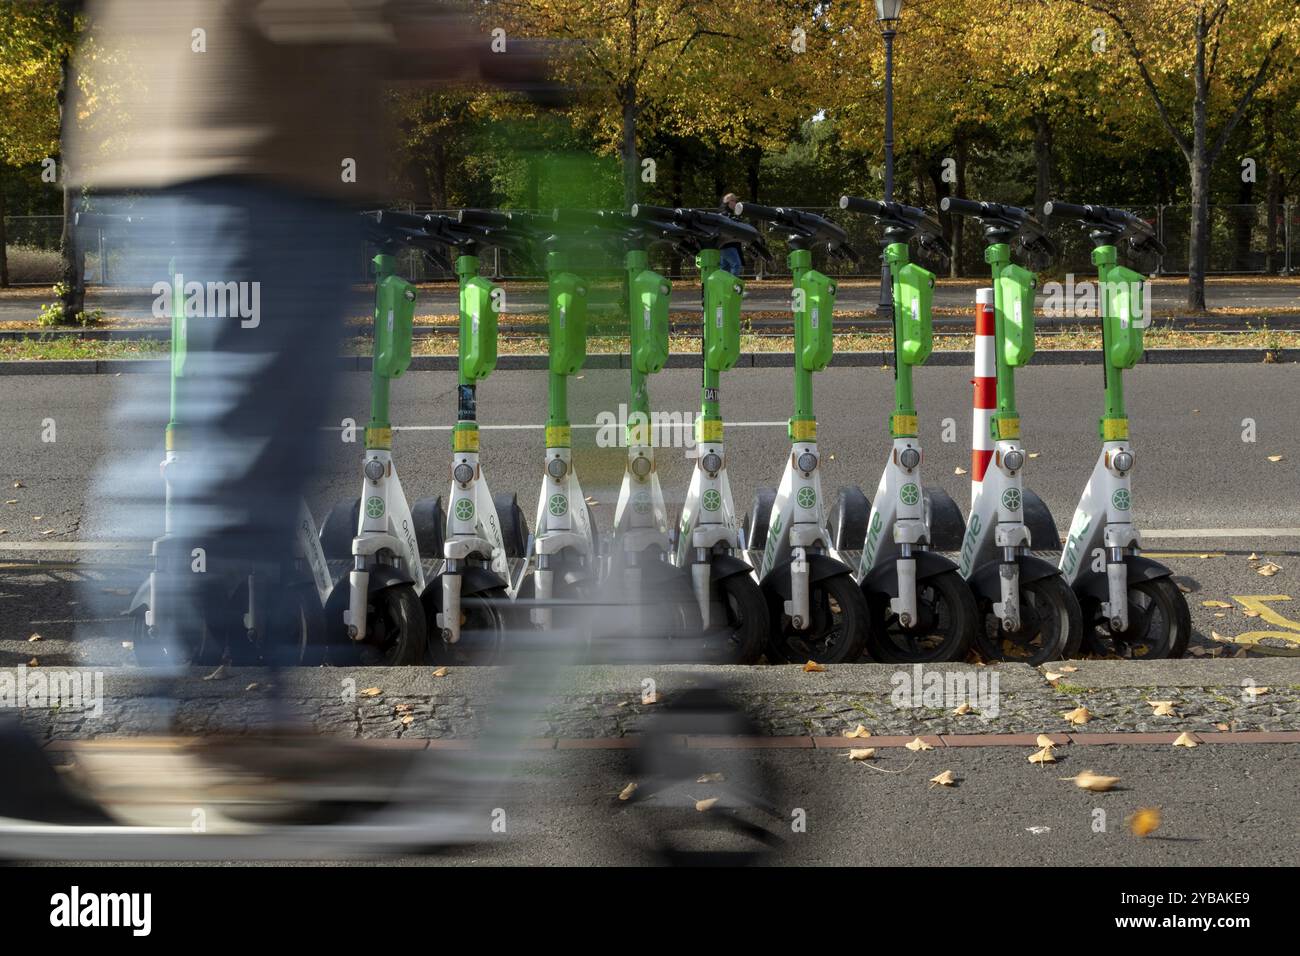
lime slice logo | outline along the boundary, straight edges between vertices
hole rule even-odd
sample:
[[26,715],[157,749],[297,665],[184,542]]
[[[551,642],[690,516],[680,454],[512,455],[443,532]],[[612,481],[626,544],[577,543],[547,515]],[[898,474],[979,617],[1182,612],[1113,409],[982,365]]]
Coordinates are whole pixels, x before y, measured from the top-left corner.
[[1115,491],[1112,496],[1112,503],[1115,509],[1122,511],[1128,511],[1131,506],[1131,495],[1129,489],[1121,488]]
[[796,499],[799,506],[805,510],[812,509],[816,503],[816,494],[814,489],[809,487],[804,487],[797,492]]
[[454,510],[456,518],[462,522],[466,522],[472,520],[475,514],[475,508],[471,499],[467,498],[461,498],[456,502]]
[[910,482],[905,484],[900,488],[899,493],[900,500],[907,505],[915,505],[920,499],[920,490],[916,484]]
[[714,512],[720,508],[721,502],[721,495],[716,489],[707,489],[702,496],[702,504],[705,511]]
[[548,510],[551,515],[557,517],[565,515],[568,510],[568,500],[566,495],[560,494],[553,494],[548,501]]
[[366,499],[366,513],[371,518],[381,518],[385,513],[386,508],[384,498],[377,496],[372,496]]
[[1003,492],[1001,500],[1004,507],[1010,511],[1016,511],[1020,509],[1022,502],[1022,495],[1020,490],[1016,488],[1008,488]]
[[644,492],[640,492],[633,497],[632,503],[635,512],[639,514],[646,514],[650,512],[652,506],[648,493]]

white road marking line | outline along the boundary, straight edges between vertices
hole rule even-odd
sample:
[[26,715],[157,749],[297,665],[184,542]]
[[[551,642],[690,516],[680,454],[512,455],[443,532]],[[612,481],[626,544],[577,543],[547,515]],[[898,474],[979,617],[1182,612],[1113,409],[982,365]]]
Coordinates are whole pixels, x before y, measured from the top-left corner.
[[[726,428],[777,428],[788,428],[788,421],[728,422],[724,423]],[[542,424],[479,424],[479,430],[544,430],[546,426]],[[453,431],[453,425],[422,425],[420,426],[392,426],[392,431]],[[621,424],[626,426],[626,422],[613,422],[605,425],[594,423],[576,423],[569,426],[575,430],[591,430],[607,427],[617,427]],[[682,429],[694,427],[694,420],[685,422],[659,422],[656,427]],[[322,426],[322,430],[338,432],[343,430],[343,426]],[[356,426],[357,431],[363,430],[360,426]],[[652,428],[657,425],[652,420]]]

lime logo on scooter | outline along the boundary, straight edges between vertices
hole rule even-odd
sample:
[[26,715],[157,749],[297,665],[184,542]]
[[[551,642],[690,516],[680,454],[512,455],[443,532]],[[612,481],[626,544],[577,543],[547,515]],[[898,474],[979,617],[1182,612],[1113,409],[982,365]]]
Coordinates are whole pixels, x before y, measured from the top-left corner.
[[702,496],[702,505],[705,511],[714,512],[718,510],[722,501],[720,493],[714,489],[706,489]]
[[379,496],[372,496],[366,499],[366,512],[369,518],[380,518],[385,514],[386,508],[385,502],[383,498]]
[[899,493],[899,497],[903,504],[911,506],[916,504],[920,498],[920,490],[916,484],[909,482],[900,487]]
[[467,498],[461,498],[456,503],[454,509],[455,517],[460,521],[467,522],[473,519],[475,514],[475,508],[471,499]]
[[779,546],[783,522],[782,515],[774,512],[771,517],[771,523],[768,530],[766,544],[764,550],[763,562],[760,577],[765,576],[773,567],[777,550]]
[[980,534],[982,523],[978,514],[973,512],[970,520],[968,530],[962,545],[960,566],[959,573],[964,577],[969,577],[975,555],[976,543]]
[[568,512],[568,499],[566,495],[560,494],[553,494],[548,501],[548,512],[555,517],[560,517],[564,515]]
[[810,510],[816,505],[816,494],[814,489],[809,487],[804,487],[797,492],[796,499],[799,506],[805,510]]
[[1116,510],[1127,511],[1131,508],[1131,495],[1129,490],[1125,488],[1119,488],[1112,494],[1112,504]]
[[1004,508],[1010,511],[1016,511],[1020,509],[1022,501],[1022,495],[1020,489],[1016,488],[1008,488],[1003,493],[1001,499]]
[[1080,510],[1076,514],[1064,548],[1062,566],[1067,575],[1073,574],[1078,564],[1080,553],[1080,545],[1092,522],[1091,516]]
[[871,524],[864,548],[861,566],[863,573],[869,571],[874,563],[874,559],[883,526],[883,519],[880,511],[874,511]]

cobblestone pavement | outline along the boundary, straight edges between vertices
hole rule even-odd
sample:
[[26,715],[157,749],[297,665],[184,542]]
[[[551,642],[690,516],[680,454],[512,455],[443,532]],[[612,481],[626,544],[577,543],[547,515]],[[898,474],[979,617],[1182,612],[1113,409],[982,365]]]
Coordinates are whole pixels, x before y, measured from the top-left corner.
[[[634,735],[679,692],[703,682],[721,683],[767,736],[836,736],[861,724],[879,735],[1272,731],[1300,731],[1300,660],[1240,661],[1084,662],[1052,683],[1038,670],[1021,665],[919,669],[870,664],[806,673],[797,667],[715,668],[614,666],[572,668],[534,725],[511,728],[525,737],[606,738]],[[261,670],[233,669],[224,680],[205,680],[197,673],[178,681],[174,700],[160,695],[161,683],[144,672],[115,669],[104,673],[102,713],[76,706],[53,706],[30,695],[38,679],[50,680],[55,672],[26,671],[28,705],[18,710],[24,724],[43,740],[149,735],[170,731],[187,735],[252,732],[270,726],[277,714],[288,713],[322,733],[357,738],[465,738],[479,735],[492,714],[511,711],[496,705],[499,673],[491,668],[454,670],[439,678],[428,667],[397,670],[322,668],[271,675]],[[1082,706],[1092,715],[1086,724],[1072,725],[1063,715]],[[1173,714],[1159,717],[1152,702],[1171,702]],[[94,672],[78,668],[62,674]]]

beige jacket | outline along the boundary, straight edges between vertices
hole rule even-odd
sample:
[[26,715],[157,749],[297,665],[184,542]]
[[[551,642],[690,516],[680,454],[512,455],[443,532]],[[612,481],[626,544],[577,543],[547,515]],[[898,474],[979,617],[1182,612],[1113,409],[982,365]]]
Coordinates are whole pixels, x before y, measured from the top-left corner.
[[388,127],[381,94],[397,47],[396,5],[388,0],[95,0],[90,6],[90,39],[80,50],[77,63],[90,97],[79,102],[77,122],[65,124],[65,153],[72,182],[96,190],[154,188],[215,176],[247,176],[293,187],[307,193],[365,202],[392,195],[385,161]]

